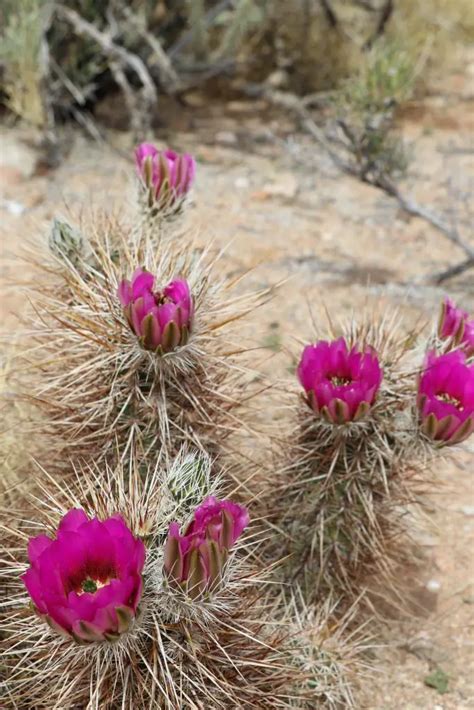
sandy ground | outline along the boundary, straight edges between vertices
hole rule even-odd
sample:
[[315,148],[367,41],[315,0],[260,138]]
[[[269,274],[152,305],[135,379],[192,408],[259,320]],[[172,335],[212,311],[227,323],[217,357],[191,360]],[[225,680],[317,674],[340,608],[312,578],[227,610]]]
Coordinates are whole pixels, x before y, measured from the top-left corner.
[[[308,339],[313,332],[310,313],[317,324],[322,319],[324,303],[334,313],[346,315],[366,302],[398,307],[406,318],[433,317],[446,290],[424,284],[424,277],[462,259],[463,254],[424,222],[407,216],[385,195],[342,174],[287,118],[267,113],[265,106],[233,101],[223,108],[199,106],[173,117],[181,130],[174,134],[163,128],[156,139],[193,152],[200,163],[193,220],[204,239],[213,238],[218,246],[228,246],[221,268],[230,276],[252,270],[245,283],[250,287],[265,286],[288,279],[271,304],[261,311],[255,337],[259,345],[277,353],[272,360],[273,374],[287,374],[299,346],[297,339]],[[437,472],[444,485],[433,498],[432,531],[425,541],[432,560],[432,574],[424,599],[426,611],[410,625],[391,631],[392,647],[378,653],[381,668],[373,682],[360,693],[360,707],[372,710],[462,710],[474,707],[474,486],[474,447],[465,446],[455,461]],[[28,238],[43,238],[52,217],[103,206],[126,210],[131,198],[130,136],[122,133],[110,134],[107,145],[95,146],[73,130],[68,137],[69,154],[57,171],[44,174],[35,169],[36,159],[27,130],[2,128],[0,134],[0,160],[1,280],[11,285],[22,275],[12,253]],[[462,72],[443,80],[423,102],[411,105],[399,120],[414,159],[404,188],[419,199],[460,220],[465,219],[465,206],[472,184],[474,153],[472,143],[474,62]],[[474,271],[448,283],[449,293],[469,310],[474,311]],[[5,328],[11,326],[20,301],[13,287],[3,294],[1,310]],[[424,684],[425,677],[438,667],[449,676],[448,693],[442,694]]]

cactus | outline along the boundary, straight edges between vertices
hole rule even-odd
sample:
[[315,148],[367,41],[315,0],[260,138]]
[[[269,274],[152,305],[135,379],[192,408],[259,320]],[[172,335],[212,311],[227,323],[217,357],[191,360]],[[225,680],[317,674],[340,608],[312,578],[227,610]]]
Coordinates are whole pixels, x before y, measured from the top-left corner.
[[[474,425],[474,404],[470,390],[474,369],[459,348],[448,354],[460,369],[451,396],[463,399],[457,411],[455,403],[445,405],[436,399],[441,386],[449,391],[449,383],[442,384],[429,395],[434,386],[431,382],[424,387],[425,374],[417,386],[417,372],[427,372],[432,379],[430,360],[423,366],[423,352],[430,352],[431,342],[415,329],[409,333],[404,332],[396,316],[368,314],[357,322],[353,320],[342,327],[342,332],[330,332],[330,339],[340,335],[347,350],[341,349],[341,340],[333,342],[337,347],[329,362],[334,371],[326,375],[323,359],[314,360],[311,348],[331,353],[326,342],[307,347],[301,360],[299,375],[307,393],[304,398],[295,398],[293,427],[280,445],[277,457],[280,476],[273,480],[273,489],[268,501],[270,521],[283,533],[278,543],[289,556],[285,574],[300,580],[307,600],[313,600],[334,589],[349,600],[358,596],[371,577],[379,592],[384,589],[403,608],[404,600],[397,597],[397,576],[401,563],[419,563],[422,550],[413,543],[414,519],[406,511],[423,503],[423,494],[430,482],[429,465],[440,452],[441,443],[457,443],[468,436]],[[369,388],[373,361],[363,366],[362,375],[353,368],[349,374],[350,357],[362,366],[361,352],[375,353],[383,375],[378,393]],[[322,373],[327,378],[346,373],[347,379],[338,379],[335,386],[320,379]],[[353,418],[344,397],[356,409]],[[359,384],[357,377],[369,377],[365,384]],[[444,421],[444,407],[448,407],[450,416]],[[427,396],[435,400],[428,411]],[[428,426],[436,414],[436,428]],[[462,381],[465,394],[458,391]]]

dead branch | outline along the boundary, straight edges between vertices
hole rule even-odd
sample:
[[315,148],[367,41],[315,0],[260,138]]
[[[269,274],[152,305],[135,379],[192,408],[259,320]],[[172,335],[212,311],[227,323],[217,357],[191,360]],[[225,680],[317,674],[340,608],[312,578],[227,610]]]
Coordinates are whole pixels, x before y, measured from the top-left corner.
[[375,30],[371,37],[370,36],[364,45],[364,49],[368,50],[372,47],[374,43],[379,37],[383,35],[387,24],[391,17],[393,13],[394,7],[393,0],[387,0],[385,4],[382,9],[380,17]]
[[40,93],[44,119],[42,146],[44,150],[45,164],[49,167],[57,167],[60,161],[60,152],[59,143],[56,131],[53,101],[50,90],[49,85],[51,70],[51,57],[46,35],[52,20],[52,11],[49,7],[43,18],[42,37],[40,47],[38,60],[40,69]]
[[377,9],[372,4],[369,0],[352,0],[352,4],[372,13],[377,12]]
[[433,282],[437,284],[440,284],[449,279],[459,275],[472,268],[474,268],[474,258],[469,258],[447,269],[440,272],[434,274],[430,276],[428,280]]
[[474,248],[461,238],[456,228],[451,226],[429,208],[420,205],[414,200],[409,197],[402,195],[396,186],[390,181],[381,179],[376,183],[372,183],[397,200],[399,204],[407,213],[420,218],[431,224],[434,228],[445,236],[450,241],[458,247],[463,250],[470,260],[474,260]]
[[404,211],[427,222],[458,248],[464,251],[468,258],[461,263],[432,277],[438,283],[460,273],[474,266],[474,248],[461,238],[456,228],[447,223],[442,217],[429,208],[419,204],[410,197],[403,195],[395,184],[390,180],[379,175],[373,178],[368,175],[362,175],[349,163],[343,160],[331,144],[323,130],[316,125],[305,105],[304,100],[291,93],[272,90],[264,85],[254,85],[248,84],[242,88],[244,92],[254,97],[262,97],[274,105],[291,111],[297,115],[304,130],[311,135],[320,146],[324,148],[335,164],[345,172],[384,191],[389,196],[395,199]]
[[[157,103],[158,97],[155,85],[145,64],[140,57],[113,42],[110,34],[102,32],[82,17],[75,11],[60,4],[55,7],[56,14],[69,23],[77,34],[81,36],[87,36],[94,40],[101,48],[104,53],[115,66],[115,74],[118,78],[117,66],[121,67],[122,75],[125,68],[131,69],[136,75],[143,87],[143,97],[145,101],[144,113],[150,114],[153,107]],[[130,96],[126,97],[126,101],[130,101]]]
[[317,126],[306,107],[303,99],[289,92],[275,90],[263,84],[254,84],[248,83],[240,87],[242,91],[253,98],[262,98],[273,105],[290,111],[296,114],[300,120],[301,124],[305,131],[311,135],[317,143],[323,147],[337,165],[346,171],[348,167],[334,150],[330,144],[323,130]]
[[114,60],[110,60],[109,65],[112,74],[116,83],[122,91],[130,119],[130,129],[135,139],[138,139],[142,131],[143,121],[137,98],[128,80],[120,62]]
[[[171,47],[168,52],[168,55],[171,59],[180,54],[182,50],[192,42],[194,37],[195,32],[194,29],[190,29],[189,31],[179,37],[175,43]],[[232,4],[232,0],[221,0],[216,6],[212,8],[204,15],[203,24],[208,28],[214,20],[220,13],[228,8]]]
[[137,33],[149,46],[153,53],[149,63],[151,66],[156,65],[161,84],[166,88],[169,93],[173,93],[179,91],[181,87],[181,81],[168,56],[162,47],[159,39],[141,25],[134,13],[126,5],[120,4],[120,10],[129,23],[136,29]]
[[325,16],[329,24],[332,28],[336,28],[338,25],[338,19],[336,14],[334,10],[330,4],[329,0],[320,0],[320,4],[323,10]]

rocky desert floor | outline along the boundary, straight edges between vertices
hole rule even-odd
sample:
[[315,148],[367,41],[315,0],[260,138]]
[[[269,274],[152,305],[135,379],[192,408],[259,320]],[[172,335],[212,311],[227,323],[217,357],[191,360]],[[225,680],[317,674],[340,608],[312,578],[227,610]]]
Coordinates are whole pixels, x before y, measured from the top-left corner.
[[[474,307],[474,269],[440,286],[431,285],[428,276],[462,260],[464,254],[423,220],[406,215],[391,198],[376,189],[341,173],[310,137],[300,132],[290,116],[277,114],[263,103],[235,101],[210,105],[196,96],[189,108],[163,107],[162,128],[156,131],[156,142],[194,153],[199,163],[194,206],[189,217],[203,242],[212,239],[217,247],[227,247],[220,268],[226,276],[237,276],[251,270],[244,283],[250,289],[284,281],[272,301],[253,317],[254,338],[263,352],[268,351],[273,377],[288,378],[301,342],[313,337],[314,327],[325,320],[324,309],[343,317],[371,303],[398,309],[408,323],[436,318],[441,298],[448,293],[472,314]],[[431,562],[425,588],[419,591],[424,611],[407,624],[396,624],[389,634],[390,646],[377,651],[378,670],[358,695],[360,707],[370,710],[465,710],[474,707],[474,446],[466,443],[455,459],[434,472],[442,484],[431,496],[430,529],[424,541]],[[42,171],[26,128],[0,127],[0,279],[3,284],[1,310],[4,330],[8,333],[23,302],[17,285],[25,268],[15,255],[26,240],[45,238],[52,217],[77,215],[106,207],[112,211],[127,211],[133,199],[132,141],[128,133],[109,131],[103,144],[92,143],[77,130],[67,129],[68,153],[57,171]],[[413,158],[402,190],[458,223],[466,238],[473,240],[467,205],[473,194],[474,64],[472,57],[461,70],[435,83],[425,97],[407,106],[398,121]],[[448,690],[443,694],[425,684],[425,678],[438,669],[448,676]]]

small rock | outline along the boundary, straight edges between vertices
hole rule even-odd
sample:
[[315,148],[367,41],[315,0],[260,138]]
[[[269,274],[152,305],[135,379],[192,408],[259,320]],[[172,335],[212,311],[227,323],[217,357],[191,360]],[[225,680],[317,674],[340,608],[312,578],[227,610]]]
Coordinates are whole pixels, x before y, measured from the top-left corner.
[[8,191],[8,188],[12,188],[14,186],[20,184],[24,180],[24,176],[19,169],[9,165],[0,165],[0,190]]
[[289,77],[287,72],[283,69],[278,69],[274,71],[267,77],[266,82],[271,88],[278,89],[282,89],[288,87],[289,81]]
[[279,197],[292,198],[296,195],[298,188],[298,182],[295,176],[291,173],[281,173],[273,183],[268,184],[263,187],[263,192],[267,194],[270,197]]
[[215,138],[216,142],[221,143],[227,145],[235,145],[239,142],[236,134],[230,131],[220,131],[216,133]]
[[208,104],[208,100],[202,92],[190,92],[186,94],[185,101],[188,106],[195,108],[202,108]]
[[28,178],[32,176],[36,168],[37,158],[35,150],[19,139],[1,130],[0,135],[1,148],[0,155],[0,171],[6,170],[7,176],[18,182],[23,178]]
[[418,658],[436,664],[444,661],[447,655],[445,651],[438,646],[434,642],[427,633],[421,632],[416,636],[408,640],[404,646],[406,650],[414,655]]
[[230,112],[235,113],[254,113],[264,109],[266,105],[264,101],[252,101],[254,102],[233,100],[226,103],[226,107]]
[[461,510],[464,515],[470,517],[474,516],[474,506],[464,506]]
[[253,193],[252,194],[250,198],[255,201],[259,202],[263,202],[269,199],[270,196],[269,193],[263,190],[260,190]]
[[10,200],[5,200],[0,204],[6,211],[15,216],[19,216],[23,214],[26,209],[24,205],[16,201]]
[[248,188],[250,183],[248,178],[244,176],[240,176],[234,181],[234,185],[239,189],[244,189]]
[[440,590],[441,586],[441,582],[435,579],[430,579],[426,584],[426,589],[432,593],[436,593]]

